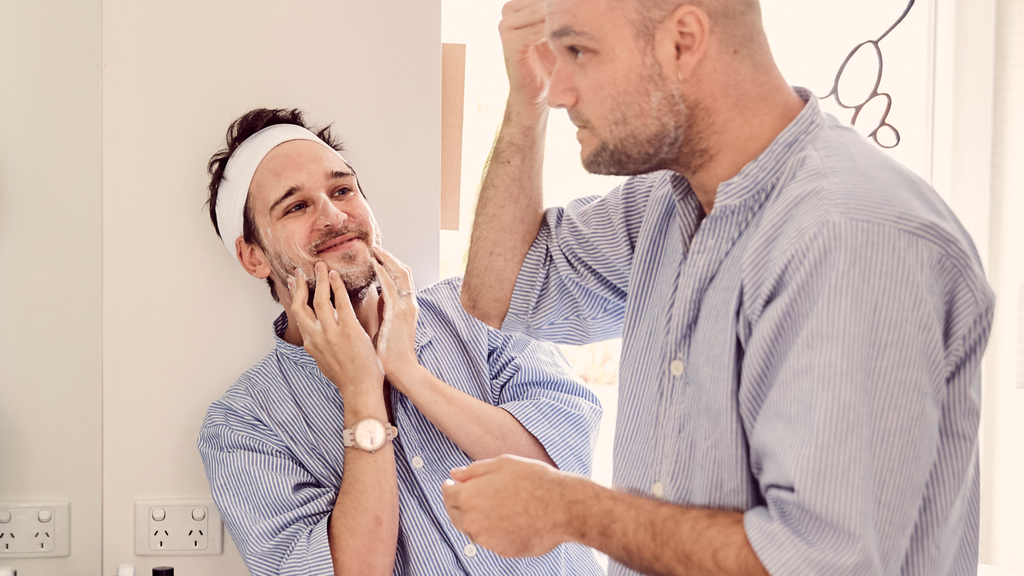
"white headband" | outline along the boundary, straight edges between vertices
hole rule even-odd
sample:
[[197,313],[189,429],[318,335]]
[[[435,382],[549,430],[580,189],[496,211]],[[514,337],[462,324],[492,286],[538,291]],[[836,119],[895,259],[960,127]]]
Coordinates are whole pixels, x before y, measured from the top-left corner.
[[293,140],[307,140],[317,142],[326,147],[344,161],[339,153],[310,131],[300,126],[292,124],[277,124],[265,128],[248,137],[232,154],[224,170],[224,177],[219,187],[216,208],[218,228],[226,249],[237,262],[236,240],[243,235],[244,210],[251,182],[255,172],[265,156],[278,145]]

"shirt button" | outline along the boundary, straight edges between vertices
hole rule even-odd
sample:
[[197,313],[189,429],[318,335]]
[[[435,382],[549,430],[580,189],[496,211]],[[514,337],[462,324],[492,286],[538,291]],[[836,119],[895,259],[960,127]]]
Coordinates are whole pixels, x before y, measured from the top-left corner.
[[670,367],[670,371],[672,375],[677,377],[682,375],[685,369],[684,363],[680,360],[676,359],[671,362]]
[[477,552],[476,548],[473,544],[469,544],[465,546],[463,551],[466,557],[472,558],[476,556]]
[[652,487],[652,492],[654,496],[660,498],[664,496],[664,485],[660,482],[655,482]]
[[424,460],[421,457],[417,456],[412,459],[412,465],[415,469],[419,469],[423,468],[425,464]]

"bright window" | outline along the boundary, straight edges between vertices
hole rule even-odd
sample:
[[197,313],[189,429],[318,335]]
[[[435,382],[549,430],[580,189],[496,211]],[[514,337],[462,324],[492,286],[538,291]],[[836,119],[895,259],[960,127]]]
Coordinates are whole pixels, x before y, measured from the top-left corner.
[[[443,0],[442,42],[467,44],[460,222],[459,231],[441,231],[440,276],[444,278],[464,273],[476,197],[483,168],[504,113],[508,85],[497,27],[504,2],[499,0]],[[577,197],[605,194],[624,179],[588,174],[581,166],[574,128],[563,111],[553,111],[549,120],[544,172],[545,206],[563,206]],[[605,411],[594,461],[593,480],[606,485],[611,485],[611,456],[614,431],[620,339],[586,346],[567,346],[561,347],[577,373],[599,398]]]

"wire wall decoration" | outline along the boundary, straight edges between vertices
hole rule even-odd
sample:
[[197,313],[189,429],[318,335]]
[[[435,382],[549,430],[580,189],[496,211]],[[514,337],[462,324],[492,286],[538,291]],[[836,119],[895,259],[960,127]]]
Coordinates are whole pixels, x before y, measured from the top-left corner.
[[[880,36],[876,39],[863,42],[854,47],[847,56],[837,73],[831,92],[820,99],[834,98],[837,104],[844,109],[853,110],[851,122],[855,126],[861,113],[869,103],[878,98],[884,99],[885,105],[884,110],[877,125],[868,135],[877,145],[887,149],[895,148],[900,143],[900,133],[895,127],[888,123],[888,116],[892,106],[892,98],[890,94],[878,91],[881,83],[883,68],[883,58],[879,43],[889,35],[907,16],[915,4],[915,0],[910,0],[902,15]],[[869,45],[877,57],[877,74],[873,88],[864,100],[856,104],[849,104],[844,102],[840,94],[840,82],[847,67],[859,51]]]

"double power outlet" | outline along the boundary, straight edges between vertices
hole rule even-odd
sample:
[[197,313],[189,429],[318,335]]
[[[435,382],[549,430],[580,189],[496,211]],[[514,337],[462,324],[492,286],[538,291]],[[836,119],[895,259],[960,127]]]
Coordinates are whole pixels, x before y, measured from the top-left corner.
[[0,558],[32,558],[68,556],[70,551],[69,532],[70,521],[69,516],[71,505],[67,502],[0,502]]
[[135,503],[135,551],[137,555],[162,556],[217,555],[222,553],[223,528],[221,518],[213,500],[142,500]]

